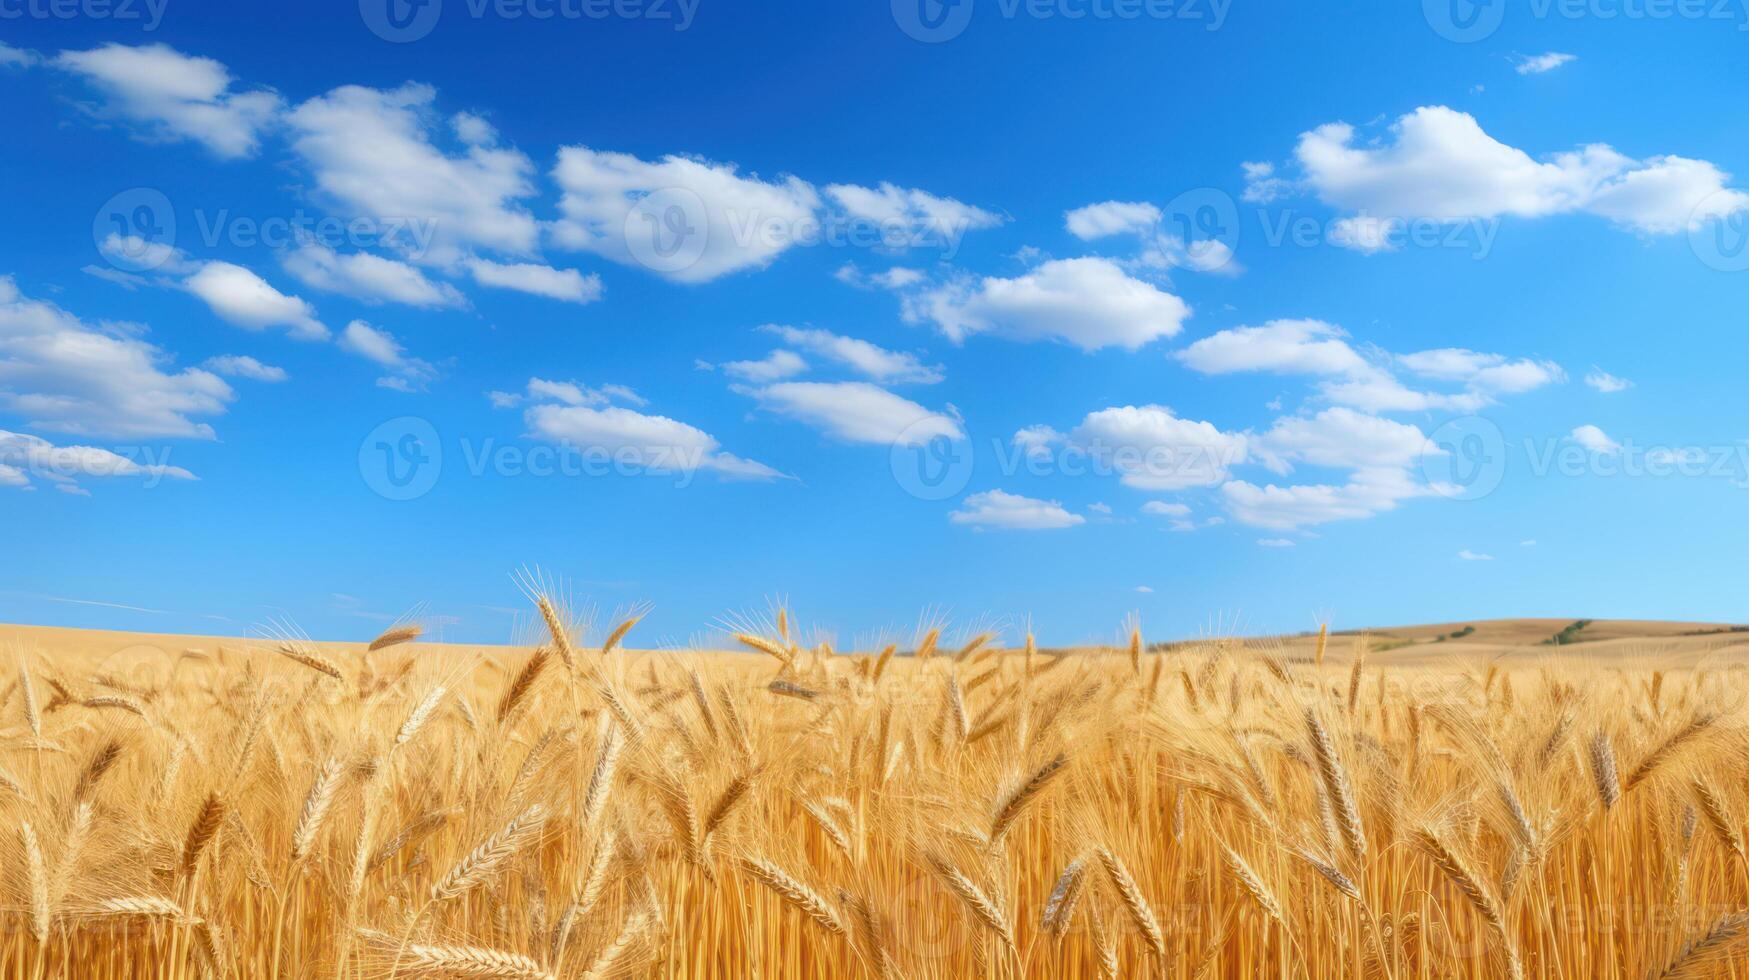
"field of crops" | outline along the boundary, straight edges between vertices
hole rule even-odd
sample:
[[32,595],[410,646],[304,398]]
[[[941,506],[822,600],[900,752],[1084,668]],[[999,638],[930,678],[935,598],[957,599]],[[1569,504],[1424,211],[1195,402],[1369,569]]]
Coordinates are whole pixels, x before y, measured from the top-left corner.
[[800,640],[782,615],[735,653],[630,652],[624,628],[590,640],[543,602],[544,645],[477,655],[418,643],[415,630],[391,631],[370,648],[259,640],[103,657],[15,644],[4,696],[0,852],[6,870],[0,978],[579,978],[1132,977],[1607,978],[1748,976],[1744,669],[1731,657],[1595,659],[1560,650],[1493,657],[1372,657],[1357,637],[1127,646],[1058,653],[930,632],[904,648],[851,653]]

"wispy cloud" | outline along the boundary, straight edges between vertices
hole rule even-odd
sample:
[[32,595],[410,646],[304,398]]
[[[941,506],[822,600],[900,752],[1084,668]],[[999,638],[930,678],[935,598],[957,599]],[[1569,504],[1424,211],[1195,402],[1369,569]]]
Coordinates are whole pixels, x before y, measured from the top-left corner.
[[1515,67],[1517,72],[1522,75],[1544,74],[1577,60],[1577,56],[1571,54],[1558,52],[1549,52],[1540,55],[1530,56],[1520,56],[1515,59]]
[[29,597],[41,601],[111,609],[153,615],[165,615],[167,611],[104,601],[45,595],[33,595]]

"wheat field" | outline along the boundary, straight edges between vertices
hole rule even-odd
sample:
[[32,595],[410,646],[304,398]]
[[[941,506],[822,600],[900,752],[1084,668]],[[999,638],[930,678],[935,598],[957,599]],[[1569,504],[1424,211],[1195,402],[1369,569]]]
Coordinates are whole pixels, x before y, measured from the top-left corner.
[[630,621],[594,640],[543,598],[541,644],[482,654],[419,643],[416,628],[392,630],[368,648],[280,640],[132,651],[118,658],[12,643],[0,755],[0,854],[6,872],[0,978],[591,978],[1126,977],[1607,978],[1748,976],[1744,666],[1729,654],[1579,656],[1562,649],[1481,656],[1447,648],[1411,658],[1358,636],[1191,643],[1053,652],[930,631],[906,648],[850,653],[802,640],[781,612],[731,654],[628,651]]

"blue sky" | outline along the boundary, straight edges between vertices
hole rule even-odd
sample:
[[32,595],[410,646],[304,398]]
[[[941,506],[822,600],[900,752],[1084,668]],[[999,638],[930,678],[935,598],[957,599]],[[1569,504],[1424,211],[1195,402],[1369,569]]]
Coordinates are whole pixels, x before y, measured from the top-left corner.
[[0,165],[0,497],[14,549],[0,576],[0,620],[129,629],[239,633],[285,618],[315,636],[365,637],[414,608],[447,639],[502,642],[519,625],[515,571],[537,567],[602,612],[652,602],[644,642],[676,643],[778,598],[848,643],[940,613],[956,624],[1032,622],[1050,643],[1110,638],[1132,610],[1154,636],[1530,615],[1730,620],[1738,615],[1749,453],[1740,372],[1749,229],[1747,16],[1739,3],[1278,4],[964,0],[960,4],[480,3],[320,5],[291,13],[191,0],[124,6],[3,0],[0,15],[7,146]]

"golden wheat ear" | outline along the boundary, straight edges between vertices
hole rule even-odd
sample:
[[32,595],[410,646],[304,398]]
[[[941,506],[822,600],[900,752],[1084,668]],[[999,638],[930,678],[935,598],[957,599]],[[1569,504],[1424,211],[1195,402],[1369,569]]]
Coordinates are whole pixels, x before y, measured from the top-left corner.
[[384,649],[412,642],[418,639],[423,633],[423,628],[415,623],[391,628],[382,633],[368,645],[367,652],[378,652]]

